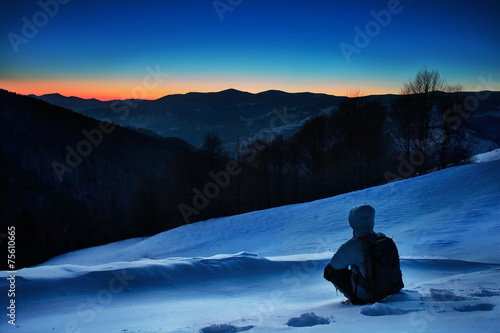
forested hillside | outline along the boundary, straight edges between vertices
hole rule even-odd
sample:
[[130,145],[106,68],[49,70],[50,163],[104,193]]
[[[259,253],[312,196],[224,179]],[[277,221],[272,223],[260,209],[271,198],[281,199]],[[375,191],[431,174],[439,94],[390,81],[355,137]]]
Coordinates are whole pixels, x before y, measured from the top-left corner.
[[[18,238],[18,258],[22,266],[38,263],[55,255],[75,249],[135,236],[146,235],[180,225],[179,214],[165,214],[178,207],[169,207],[176,195],[173,184],[177,181],[176,170],[195,152],[191,146],[179,139],[155,139],[130,130],[95,120],[33,98],[14,94],[0,90],[0,131],[1,171],[0,175],[2,230],[6,230],[8,224],[16,226]],[[165,213],[150,210],[159,208],[150,202],[153,192],[151,179],[155,179],[155,185],[163,186],[162,208]],[[161,177],[162,183],[156,181]]]

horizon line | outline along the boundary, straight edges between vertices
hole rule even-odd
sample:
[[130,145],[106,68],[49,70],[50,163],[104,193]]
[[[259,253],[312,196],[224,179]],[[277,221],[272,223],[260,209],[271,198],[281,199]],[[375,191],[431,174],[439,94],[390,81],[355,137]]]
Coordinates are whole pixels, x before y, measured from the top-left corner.
[[[1,89],[18,94],[28,96],[41,97],[49,95],[58,95],[65,98],[76,98],[86,100],[96,100],[102,102],[107,102],[128,100],[132,100],[153,101],[170,96],[194,94],[214,94],[233,91],[255,95],[271,92],[290,94],[310,94],[325,95],[334,97],[355,98],[379,96],[394,95],[401,95],[401,93],[385,93],[363,94],[357,96],[337,95],[321,92],[304,91],[292,92],[276,89],[271,89],[262,91],[255,93],[243,90],[232,88],[230,88],[218,91],[191,91],[184,93],[174,93],[163,95],[161,97],[150,99],[131,98],[127,99],[114,98],[110,99],[104,99],[93,97],[82,97],[73,95],[69,96],[56,92],[38,95],[33,93],[29,94],[24,94],[2,88]],[[478,92],[500,92],[500,91],[490,90],[464,90],[459,93]]]

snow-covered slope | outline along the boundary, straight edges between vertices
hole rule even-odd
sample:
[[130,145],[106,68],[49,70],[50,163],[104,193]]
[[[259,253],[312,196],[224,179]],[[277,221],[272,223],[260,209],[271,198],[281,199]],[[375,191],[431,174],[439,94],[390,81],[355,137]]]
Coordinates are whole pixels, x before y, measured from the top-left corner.
[[[288,206],[192,224],[147,238],[129,240],[74,252],[54,258],[45,264],[21,270],[16,275],[16,327],[7,323],[9,316],[0,321],[0,332],[242,332],[284,332],[300,330],[297,326],[312,326],[304,331],[313,332],[352,331],[393,332],[499,332],[500,321],[500,159],[448,169],[428,175],[313,202]],[[365,203],[376,207],[376,229],[393,237],[400,251],[405,289],[388,303],[360,306],[346,305],[330,283],[322,279],[322,270],[335,250],[353,234],[346,220],[351,206]],[[8,272],[0,272],[1,303],[7,306]]]
[[477,163],[482,163],[496,160],[500,159],[500,149],[495,149],[495,150],[484,153],[479,154],[474,157],[474,161]]
[[276,256],[319,253],[335,250],[353,234],[347,222],[348,211],[356,204],[369,204],[376,208],[376,229],[394,238],[402,256],[418,257],[422,256],[495,263],[500,263],[500,236],[500,160],[489,163],[472,164],[445,170],[420,177],[392,183],[313,202],[287,206],[235,216],[215,219],[189,225],[162,233],[146,239],[137,239],[74,252],[49,260],[48,265],[67,263],[88,265],[120,261],[133,261],[145,258],[156,259],[176,257],[208,256],[248,251],[264,256]]

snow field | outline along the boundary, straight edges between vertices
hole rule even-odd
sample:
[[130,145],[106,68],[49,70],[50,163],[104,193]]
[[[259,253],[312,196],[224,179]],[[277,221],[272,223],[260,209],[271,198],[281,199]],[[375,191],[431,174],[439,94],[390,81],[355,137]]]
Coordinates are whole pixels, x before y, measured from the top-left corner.
[[[313,202],[282,207],[188,225],[147,238],[133,239],[70,253],[54,258],[43,265],[19,270],[16,276],[16,327],[8,324],[5,315],[0,322],[0,332],[115,332],[120,333],[155,332],[326,332],[339,331],[362,332],[490,332],[500,332],[500,161],[489,157],[492,161],[452,168],[423,176]],[[387,302],[361,306],[349,305],[322,276],[324,267],[338,247],[353,235],[346,220],[352,205],[369,203],[376,208],[375,229],[394,238],[400,253],[405,289]],[[0,290],[6,290],[8,272],[0,272]],[[0,303],[7,304],[7,294],[1,292]]]

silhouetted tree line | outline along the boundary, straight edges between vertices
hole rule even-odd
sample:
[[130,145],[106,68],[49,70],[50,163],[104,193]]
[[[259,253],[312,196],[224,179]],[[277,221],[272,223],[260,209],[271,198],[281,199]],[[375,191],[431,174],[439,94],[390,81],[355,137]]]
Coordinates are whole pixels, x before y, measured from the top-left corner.
[[[322,198],[382,183],[385,151],[389,139],[385,133],[387,116],[385,108],[380,102],[364,99],[352,99],[346,98],[332,115],[321,115],[308,120],[296,134],[287,138],[279,135],[271,141],[257,138],[243,150],[241,161],[244,171],[237,182],[240,189],[234,196],[239,198],[242,211],[260,209]],[[249,151],[256,152],[254,157]],[[252,155],[251,159],[245,158]]]

